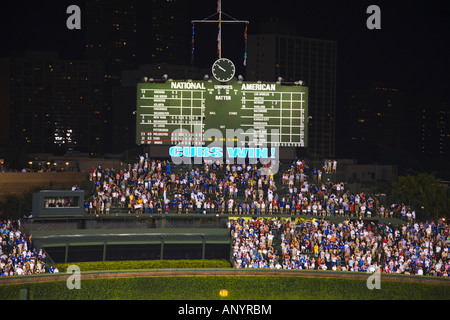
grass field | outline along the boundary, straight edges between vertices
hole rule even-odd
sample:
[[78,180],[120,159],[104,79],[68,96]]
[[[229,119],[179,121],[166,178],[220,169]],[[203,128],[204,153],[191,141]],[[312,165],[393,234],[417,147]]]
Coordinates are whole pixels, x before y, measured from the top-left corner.
[[[359,279],[346,277],[349,273],[336,276],[336,272],[327,273],[333,277],[313,272],[304,272],[300,277],[299,273],[283,272],[260,274],[245,272],[231,271],[234,275],[222,274],[212,269],[194,272],[178,270],[171,270],[165,269],[158,273],[154,271],[152,276],[147,276],[135,270],[129,274],[120,274],[120,271],[112,272],[100,272],[88,274],[82,273],[80,283],[82,288],[69,290],[66,281],[69,275],[61,274],[53,279],[49,278],[44,281],[26,282],[19,284],[10,284],[0,283],[0,300],[18,300],[20,296],[20,289],[28,288],[30,300],[446,300],[450,299],[450,281],[435,281],[421,277],[416,281],[409,277],[403,277],[404,281],[382,276],[380,289],[368,289],[366,282],[368,275],[359,275]],[[223,288],[228,291],[228,297],[222,297],[218,294]]]

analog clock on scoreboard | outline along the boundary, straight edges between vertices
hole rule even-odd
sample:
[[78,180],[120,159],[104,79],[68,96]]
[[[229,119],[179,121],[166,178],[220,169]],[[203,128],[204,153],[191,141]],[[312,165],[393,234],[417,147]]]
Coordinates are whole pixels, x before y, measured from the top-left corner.
[[215,78],[216,79],[221,82],[227,82],[234,78],[235,72],[235,67],[232,61],[226,58],[221,58],[214,62],[213,66],[212,67],[212,73]]

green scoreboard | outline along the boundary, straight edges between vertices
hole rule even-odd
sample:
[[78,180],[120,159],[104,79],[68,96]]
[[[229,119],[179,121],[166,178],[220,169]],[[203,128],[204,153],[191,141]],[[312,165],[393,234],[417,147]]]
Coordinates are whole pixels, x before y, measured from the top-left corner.
[[[307,147],[308,88],[297,84],[267,83],[239,81],[235,78],[225,83],[216,80],[190,81],[169,80],[164,82],[146,83],[139,83],[137,89],[137,125],[136,144],[141,145],[145,144],[156,145],[175,145],[181,142],[191,145],[206,145],[211,141],[227,141],[227,130],[240,130],[244,132],[259,135],[259,139],[253,140],[237,141],[237,144],[249,146],[258,143],[265,142],[269,145],[283,147]],[[211,129],[218,129],[222,134],[215,138],[205,138],[205,132]]]

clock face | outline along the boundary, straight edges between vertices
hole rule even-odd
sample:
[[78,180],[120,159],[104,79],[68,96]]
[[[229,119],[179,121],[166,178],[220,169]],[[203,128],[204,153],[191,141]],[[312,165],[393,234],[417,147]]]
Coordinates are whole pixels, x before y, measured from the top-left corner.
[[232,61],[228,59],[224,58],[220,58],[222,59],[219,59],[213,64],[212,69],[212,73],[215,78],[216,79],[221,82],[227,82],[234,78],[235,72],[235,67]]

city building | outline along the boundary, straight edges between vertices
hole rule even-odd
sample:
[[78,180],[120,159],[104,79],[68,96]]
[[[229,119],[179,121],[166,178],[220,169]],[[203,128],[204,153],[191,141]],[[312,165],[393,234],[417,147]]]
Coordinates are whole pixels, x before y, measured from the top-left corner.
[[136,0],[123,1],[117,0],[106,1],[90,0],[85,0],[85,54],[86,59],[103,61],[105,67],[104,80],[105,85],[104,94],[104,103],[102,107],[103,117],[103,151],[107,153],[112,151],[113,138],[112,135],[114,118],[113,101],[118,89],[121,84],[121,74],[122,70],[137,68],[137,7]]
[[374,83],[371,87],[354,91],[350,93],[348,109],[343,120],[346,125],[346,131],[343,138],[345,141],[343,147],[348,156],[359,160],[366,163],[381,162],[388,162],[387,156],[392,157],[394,153],[399,151],[408,147],[409,142],[406,140],[414,141],[414,132],[409,131],[405,131],[412,123],[411,121],[414,117],[415,112],[412,110],[406,110],[406,103],[400,90],[396,88],[392,88],[381,83]]
[[68,60],[60,59],[57,52],[26,51],[23,54],[8,58],[2,58],[1,76],[3,93],[0,98],[2,109],[9,122],[7,140],[12,145],[23,147],[29,152],[50,152],[60,154],[72,150],[76,150],[95,154],[103,152],[102,142],[103,114],[104,66],[100,61],[78,60]]
[[138,40],[138,53],[140,64],[151,64],[162,63],[188,65],[190,61],[191,27],[189,16],[189,9],[194,5],[190,5],[189,1],[175,0],[168,1],[154,0],[137,0]]
[[121,1],[117,0],[102,1],[94,0],[86,0],[84,13],[85,45],[85,57],[92,60],[97,59],[105,62],[105,79],[111,81],[115,80],[119,81],[122,70],[133,68],[137,66],[137,31],[136,0]]
[[121,153],[136,147],[136,120],[137,84],[141,82],[148,81],[161,81],[165,76],[168,79],[184,79],[203,80],[205,75],[211,76],[211,72],[210,68],[199,68],[194,66],[162,63],[140,65],[137,69],[127,70],[123,70],[121,78],[121,86],[115,89],[115,94],[113,98],[113,121],[112,125],[113,129],[111,135],[113,139],[112,148],[112,153]]
[[246,74],[246,80],[253,81],[266,81],[271,82],[276,81],[280,78],[287,82],[303,81],[309,89],[309,103],[308,153],[324,157],[335,157],[336,99],[336,73],[337,45],[336,41],[309,38],[295,35],[295,28],[279,24],[275,30],[273,24],[262,25],[258,34],[248,34],[248,56]]
[[[126,70],[139,70],[139,64],[147,63],[156,64],[167,63],[183,65],[188,65],[190,37],[189,23],[188,19],[187,2],[183,1],[142,1],[136,0],[126,1],[116,0],[108,1],[86,0],[86,16],[85,21],[86,36],[85,55],[87,59],[99,59],[105,63],[105,90],[103,135],[104,139],[103,147],[105,152],[119,153],[135,147],[135,117],[133,113],[136,107],[135,90],[127,85],[123,86],[122,72]],[[163,74],[170,72],[162,70]]]
[[420,155],[427,157],[441,157],[443,156],[450,157],[450,113],[448,105],[442,104],[437,104],[437,105],[425,107],[421,109],[420,120]]

